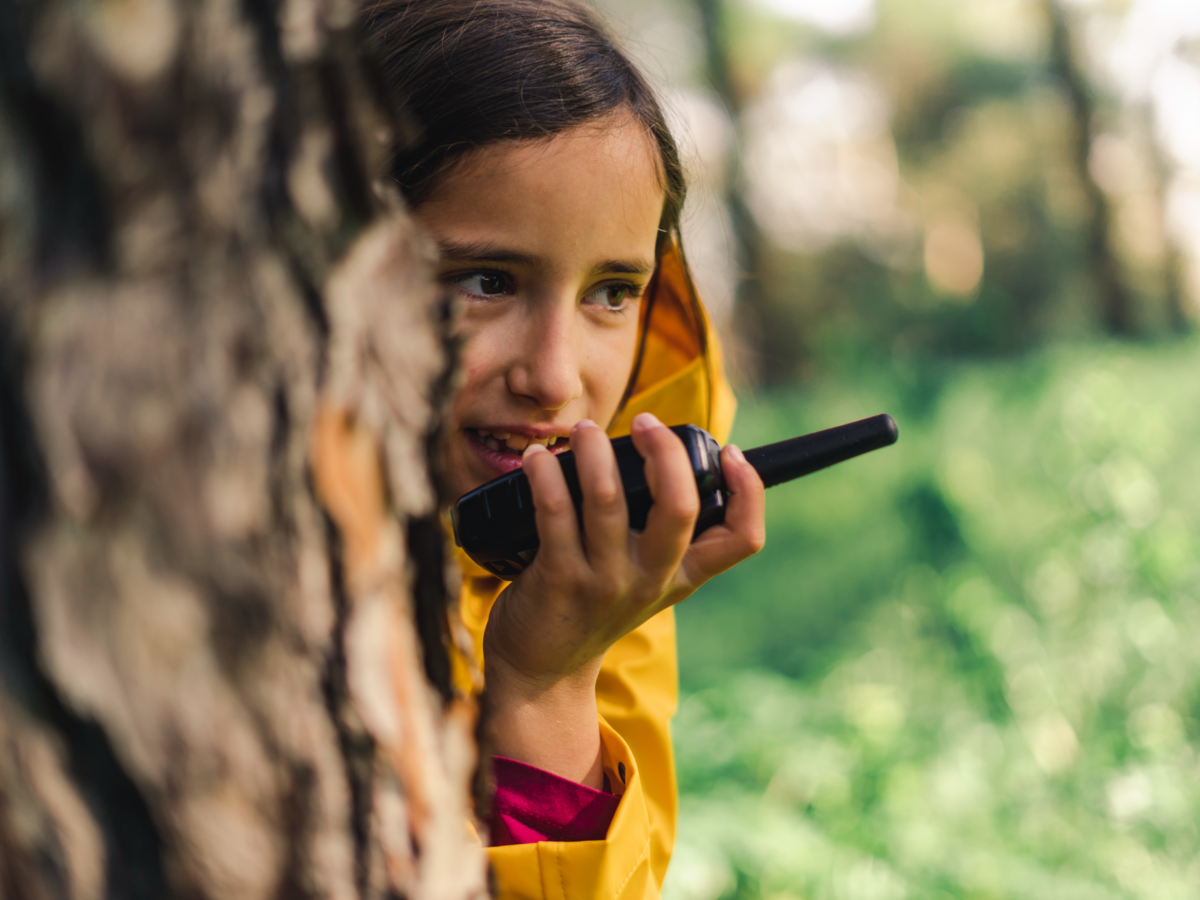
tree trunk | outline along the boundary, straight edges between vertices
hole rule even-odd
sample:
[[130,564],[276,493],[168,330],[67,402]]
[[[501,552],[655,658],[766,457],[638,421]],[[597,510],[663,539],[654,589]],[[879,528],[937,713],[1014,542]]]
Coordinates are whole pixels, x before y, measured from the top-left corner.
[[1112,218],[1109,202],[1102,189],[1089,172],[1094,112],[1094,98],[1073,43],[1066,12],[1061,5],[1062,0],[1043,0],[1043,8],[1050,27],[1052,71],[1061,79],[1072,115],[1071,136],[1072,161],[1086,200],[1088,221],[1085,252],[1095,281],[1102,319],[1108,332],[1116,336],[1131,336],[1137,331],[1137,324],[1133,301],[1112,243],[1110,222]]
[[728,112],[733,130],[733,143],[724,180],[726,203],[736,248],[736,262],[739,270],[735,300],[737,311],[733,318],[741,339],[733,346],[737,369],[754,383],[777,383],[792,374],[796,364],[795,357],[800,350],[785,328],[787,343],[786,351],[773,335],[778,332],[775,314],[764,289],[765,238],[747,203],[742,165],[743,125],[743,98],[731,72],[725,0],[694,0],[702,22],[705,45],[705,68],[708,80]]
[[476,762],[474,705],[452,686],[451,669],[472,678],[453,607],[431,452],[451,370],[445,299],[431,276],[432,251],[402,212],[371,184],[397,128],[357,51],[352,0],[5,0],[0,7],[0,891],[3,898],[468,898],[486,894],[484,853],[470,835]]

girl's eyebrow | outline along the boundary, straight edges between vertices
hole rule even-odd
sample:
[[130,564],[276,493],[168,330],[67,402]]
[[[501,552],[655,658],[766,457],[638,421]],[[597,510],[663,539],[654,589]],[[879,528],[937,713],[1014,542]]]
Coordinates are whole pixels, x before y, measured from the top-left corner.
[[613,273],[637,275],[648,275],[653,272],[656,264],[642,260],[609,260],[594,266],[591,274],[595,276],[608,273]]
[[437,242],[442,258],[450,260],[476,262],[502,262],[530,266],[536,265],[539,261],[537,258],[493,244],[484,242],[472,242],[462,243],[442,240]]
[[[540,264],[539,258],[487,242],[457,242],[444,240],[437,243],[443,259],[461,262],[483,262],[506,263],[524,266],[536,266]],[[609,273],[639,275],[648,275],[654,271],[656,263],[639,259],[631,260],[606,260],[594,266],[590,273],[593,277]]]

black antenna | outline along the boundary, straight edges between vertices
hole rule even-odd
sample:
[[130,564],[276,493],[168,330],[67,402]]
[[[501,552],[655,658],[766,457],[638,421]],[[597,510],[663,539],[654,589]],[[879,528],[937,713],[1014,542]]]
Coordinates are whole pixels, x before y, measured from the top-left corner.
[[863,454],[895,443],[898,438],[898,427],[890,415],[882,414],[814,433],[745,451],[746,460],[756,469],[767,488],[792,480]]

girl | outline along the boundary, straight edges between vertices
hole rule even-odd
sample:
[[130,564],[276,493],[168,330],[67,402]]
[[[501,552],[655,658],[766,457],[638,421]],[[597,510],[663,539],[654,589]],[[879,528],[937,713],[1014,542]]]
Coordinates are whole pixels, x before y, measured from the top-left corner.
[[[461,299],[462,380],[446,429],[444,471],[454,497],[523,465],[532,486],[541,546],[534,562],[513,583],[501,583],[463,557],[462,613],[484,667],[497,794],[489,853],[502,895],[537,897],[656,897],[673,843],[676,798],[668,723],[677,699],[673,607],[708,579],[757,551],[763,543],[763,490],[757,475],[733,445],[721,454],[730,497],[726,522],[690,542],[699,501],[683,445],[663,424],[696,423],[725,439],[734,403],[721,370],[719,350],[693,288],[678,236],[684,181],[677,150],[650,89],[589,9],[574,0],[379,0],[368,7],[367,25],[391,88],[418,130],[418,141],[397,152],[391,171],[414,212],[441,249],[439,276]],[[643,457],[654,504],[644,532],[631,534],[609,437],[628,433]],[[569,447],[576,455],[583,497],[581,528],[555,456]]]

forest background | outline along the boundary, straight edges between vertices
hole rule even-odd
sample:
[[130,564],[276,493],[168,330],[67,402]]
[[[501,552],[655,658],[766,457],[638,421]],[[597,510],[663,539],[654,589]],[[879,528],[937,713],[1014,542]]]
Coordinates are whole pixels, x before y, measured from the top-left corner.
[[682,792],[680,839],[666,889],[672,900],[735,898],[1184,898],[1200,893],[1200,641],[1200,348],[1194,336],[1200,305],[1200,7],[1189,0],[857,0],[835,4],[813,0],[604,0],[599,5],[667,95],[687,145],[693,184],[684,236],[703,291],[728,341],[741,407],[733,438],[745,448],[887,410],[901,425],[898,446],[770,494],[767,547],[759,556],[707,586],[679,609],[682,703],[674,725]]
[[[682,696],[675,726],[681,789],[680,835],[665,892],[674,900],[737,898],[1190,898],[1200,895],[1200,648],[1200,341],[1200,4],[1181,0],[595,0],[668,97],[694,183],[684,228],[689,256],[725,343],[742,406],[734,438],[747,447],[887,410],[900,422],[899,446],[771,492],[766,550],[679,608]],[[428,250],[395,202],[370,187],[388,145],[407,129],[375,87],[354,39],[355,0],[42,0],[0,4],[0,776],[0,895],[18,897],[483,896],[483,855],[460,826],[488,795],[474,768],[476,708],[452,688],[454,580],[443,563],[433,439],[452,373],[449,312],[431,277]]]

